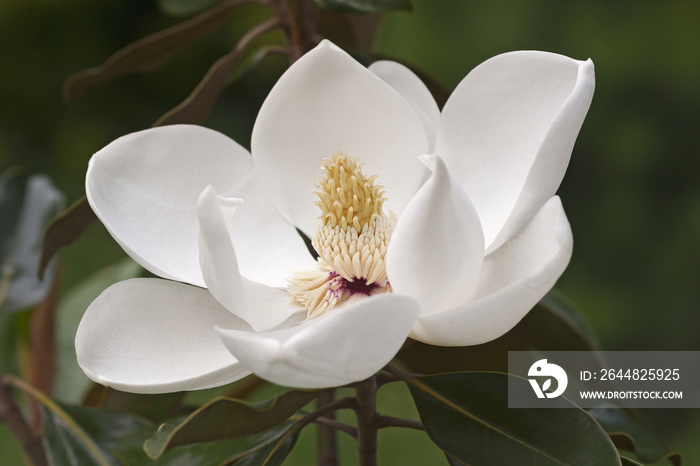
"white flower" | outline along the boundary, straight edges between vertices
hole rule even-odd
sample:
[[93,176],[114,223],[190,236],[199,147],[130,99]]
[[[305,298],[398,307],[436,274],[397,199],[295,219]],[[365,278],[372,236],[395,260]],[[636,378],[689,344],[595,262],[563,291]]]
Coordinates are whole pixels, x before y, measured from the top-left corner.
[[[91,206],[116,240],[133,259],[162,279],[134,279],[111,286],[88,308],[75,338],[79,363],[92,380],[131,392],[160,392],[203,388],[228,383],[251,372],[282,385],[311,388],[341,385],[369,377],[391,360],[407,337],[442,346],[481,344],[509,331],[555,283],[571,258],[571,230],[556,192],[565,171],[577,135],[593,96],[593,64],[543,52],[513,52],[489,59],[464,78],[440,113],[426,86],[404,66],[386,60],[365,68],[326,40],[291,66],[271,91],[258,116],[252,135],[252,154],[220,133],[197,126],[160,127],[121,137],[93,156],[87,173],[86,190]],[[348,215],[352,196],[367,188],[367,216],[357,218],[358,204]],[[355,186],[327,186],[340,168],[355,175]],[[317,263],[310,255],[296,228],[312,238],[323,259]],[[367,244],[372,253],[354,255]]]

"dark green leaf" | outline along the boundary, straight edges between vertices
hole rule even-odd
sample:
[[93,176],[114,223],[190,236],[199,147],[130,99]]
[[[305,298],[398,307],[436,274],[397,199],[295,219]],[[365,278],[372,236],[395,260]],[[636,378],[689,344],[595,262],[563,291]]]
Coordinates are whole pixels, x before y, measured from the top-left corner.
[[70,102],[89,89],[98,84],[132,73],[150,71],[160,68],[168,62],[174,55],[187,46],[223,25],[226,21],[233,8],[238,3],[228,2],[220,6],[207,11],[192,19],[139,40],[120,50],[110,57],[100,66],[83,70],[69,77],[64,86],[64,98]]
[[157,458],[168,449],[181,445],[194,443],[236,438],[264,431],[286,420],[304,406],[319,396],[322,391],[313,391],[291,390],[265,401],[257,403],[250,403],[235,399],[227,398],[217,398],[197,410],[178,426],[163,424],[154,437],[146,441],[144,448],[151,457]]
[[448,454],[467,464],[552,465],[587,465],[591,464],[610,465],[620,464],[616,450],[606,433],[590,415],[562,397],[556,399],[560,407],[544,409],[508,409],[508,383],[523,385],[522,390],[532,390],[526,380],[508,374],[492,373],[454,373],[410,378],[407,382],[423,423],[432,440]]
[[221,0],[159,0],[157,1],[159,9],[165,14],[172,16],[185,16],[199,12],[204,10],[219,2]]
[[621,462],[622,466],[644,466],[643,464],[636,461],[630,458],[625,457],[621,457]]
[[[259,445],[254,449],[246,452],[245,456],[241,454],[241,459],[233,463],[237,466],[276,466],[281,465],[284,460],[292,450],[298,438],[300,431],[299,424],[285,423],[281,425],[283,427],[287,424],[287,428],[267,442]],[[282,430],[278,428],[272,431],[277,431]]]
[[148,426],[147,422],[133,416],[97,409],[65,405],[54,402],[50,402],[41,404],[42,423],[46,452],[50,464],[58,466],[120,465],[112,454],[112,450],[123,438]]
[[569,322],[571,326],[576,332],[580,340],[586,342],[593,350],[601,350],[600,342],[581,312],[576,307],[562,292],[555,288],[550,291],[540,302],[539,305],[547,309],[552,313],[560,316]]
[[554,351],[593,351],[599,349],[598,344],[581,315],[562,298],[559,293],[553,290],[539,303],[510,331],[498,339],[485,344],[468,347],[441,347],[415,342],[400,352],[397,359],[411,371],[427,374],[460,371],[492,371],[507,372],[507,351],[527,351],[531,350]]
[[85,197],[83,197],[72,205],[61,215],[53,219],[46,229],[43,238],[39,268],[39,273],[42,277],[45,270],[51,260],[61,247],[68,245],[78,238],[81,234],[96,218]]
[[272,466],[281,464],[293,447],[301,430],[301,425],[292,421],[287,421],[261,433],[237,439],[224,440],[186,445],[171,449],[155,460],[149,458],[140,446],[135,446],[130,441],[126,447],[121,449],[117,448],[115,455],[122,463],[131,466],[177,466],[234,464],[239,465]]
[[3,221],[0,225],[0,310],[9,311],[19,311],[35,305],[45,298],[53,284],[55,263],[42,281],[39,277],[39,261],[41,253],[42,236],[47,225],[64,207],[64,196],[55,188],[49,178],[43,175],[36,175],[29,177],[22,176],[17,169],[3,173],[0,179],[0,217]]
[[348,11],[361,13],[384,12],[401,10],[408,11],[412,10],[412,5],[410,0],[315,0],[318,5],[326,9]]
[[[182,403],[185,393],[179,392],[156,394],[138,394],[119,391],[111,389],[107,389],[102,406],[107,409],[134,414],[156,422],[163,422],[163,420],[183,413]],[[186,414],[191,411],[185,411]]]
[[588,411],[608,433],[617,447],[629,451],[634,452],[639,459],[645,462],[654,463],[667,459],[677,466],[681,465],[681,457],[679,453],[669,452],[664,444],[641,426],[624,411],[616,408],[596,408]]
[[445,454],[446,457],[449,465],[452,466],[467,466],[466,464],[461,461],[448,454]]

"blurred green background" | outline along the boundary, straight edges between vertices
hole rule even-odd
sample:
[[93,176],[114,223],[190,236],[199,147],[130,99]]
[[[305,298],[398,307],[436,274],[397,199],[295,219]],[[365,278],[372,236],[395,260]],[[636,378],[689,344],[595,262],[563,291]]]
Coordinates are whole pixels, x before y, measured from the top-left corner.
[[[471,68],[495,54],[518,49],[537,49],[561,53],[579,59],[593,58],[596,68],[596,92],[560,192],[575,235],[574,257],[558,286],[583,310],[607,350],[700,350],[700,197],[698,140],[700,117],[700,2],[688,0],[590,0],[585,2],[535,1],[413,0],[415,11],[385,14],[374,48],[376,53],[417,66],[450,91]],[[183,20],[162,15],[152,0],[1,0],[0,5],[0,169],[19,163],[34,173],[48,173],[71,203],[84,194],[83,181],[88,158],[119,135],[149,127],[159,116],[185,98],[212,62],[229,50],[239,36],[265,13],[256,5],[238,9],[230,25],[189,48],[159,72],[131,76],[100,86],[68,105],[62,99],[62,83],[71,73],[97,64],[128,43]],[[284,60],[271,57],[238,85],[226,90],[206,123],[247,146],[255,114],[266,94],[284,68]],[[76,243],[62,251],[64,289],[124,256],[100,225],[93,225]],[[673,448],[685,451],[688,464],[700,464],[700,447],[692,445],[700,432],[700,418],[694,410],[649,413],[650,421]]]

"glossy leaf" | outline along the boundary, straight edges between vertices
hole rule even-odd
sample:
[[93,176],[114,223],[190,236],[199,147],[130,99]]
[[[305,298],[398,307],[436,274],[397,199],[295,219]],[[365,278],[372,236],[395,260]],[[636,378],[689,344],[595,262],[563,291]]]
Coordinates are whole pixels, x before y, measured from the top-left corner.
[[126,259],[118,263],[106,268],[86,278],[68,290],[59,301],[56,326],[57,330],[57,377],[54,394],[59,399],[65,402],[74,403],[80,402],[88,387],[93,384],[84,374],[77,363],[74,340],[78,325],[85,311],[90,304],[101,292],[114,283],[141,275],[143,269],[131,259]]
[[159,0],[157,1],[159,9],[165,14],[172,16],[185,16],[202,11],[212,6],[221,0]]
[[61,466],[116,465],[120,464],[111,453],[121,439],[148,426],[147,422],[139,418],[129,415],[91,408],[65,405],[54,402],[41,404],[42,424],[47,456],[51,465]]
[[49,263],[59,249],[75,241],[82,233],[82,232],[97,219],[84,196],[59,216],[53,219],[47,227],[43,237],[39,270],[40,277],[42,277]]
[[431,439],[448,454],[467,464],[551,465],[592,464],[619,465],[620,461],[614,446],[605,432],[590,415],[562,397],[555,399],[560,408],[538,409],[509,409],[507,403],[508,383],[522,384],[523,390],[532,390],[526,380],[506,374],[473,372],[414,377],[408,377],[407,382],[422,421]]
[[595,350],[601,350],[601,345],[596,335],[580,311],[576,307],[562,292],[555,288],[550,291],[540,302],[539,305],[547,309],[552,313],[558,315],[563,319],[568,321],[572,328],[576,332],[579,339]]
[[385,12],[401,10],[408,11],[412,10],[412,5],[410,0],[315,0],[318,5],[326,9],[348,11],[362,13]]
[[237,439],[224,440],[186,445],[171,449],[155,460],[149,458],[141,447],[129,443],[127,447],[117,450],[115,454],[123,464],[127,464],[131,466],[177,466],[200,465],[220,465],[229,464],[254,466],[275,466],[281,464],[293,447],[301,430],[301,425],[292,421],[286,421],[264,432]]
[[640,460],[649,463],[655,463],[665,459],[677,466],[681,466],[681,454],[674,452],[669,452],[665,445],[639,424],[623,410],[615,408],[596,408],[588,411],[608,433],[616,446],[621,449],[634,452]]
[[622,466],[644,466],[643,464],[632,459],[627,457],[621,457],[621,462]]
[[83,70],[69,77],[64,86],[64,98],[69,102],[96,85],[109,81],[128,74],[155,70],[163,66],[176,54],[182,49],[223,25],[227,21],[231,10],[239,3],[233,2],[228,2],[220,6],[207,11],[192,19],[139,40],[123,48],[111,56],[100,66]]
[[312,391],[292,390],[283,393],[271,399],[257,403],[250,403],[240,400],[228,398],[218,398],[203,406],[178,425],[163,424],[155,435],[144,443],[144,448],[152,458],[158,458],[167,450],[176,446],[194,443],[236,438],[261,432],[274,426],[286,420],[304,406],[319,396],[322,391]]
[[511,330],[500,338],[485,344],[468,347],[438,347],[417,342],[413,342],[398,354],[397,359],[411,371],[426,374],[460,371],[494,371],[507,372],[507,352],[536,350],[549,351],[593,351],[599,349],[599,345],[581,314],[564,299],[557,291],[553,290],[539,303]]
[[445,454],[447,460],[449,465],[452,466],[469,466],[465,464],[465,463],[454,457],[449,455],[450,454]]
[[55,264],[50,268],[50,273],[42,280],[38,275],[42,236],[47,225],[64,207],[64,196],[55,188],[49,178],[43,175],[25,176],[17,170],[9,170],[0,175],[0,217],[3,221],[0,225],[0,311],[18,311],[34,306],[45,298],[53,284]]

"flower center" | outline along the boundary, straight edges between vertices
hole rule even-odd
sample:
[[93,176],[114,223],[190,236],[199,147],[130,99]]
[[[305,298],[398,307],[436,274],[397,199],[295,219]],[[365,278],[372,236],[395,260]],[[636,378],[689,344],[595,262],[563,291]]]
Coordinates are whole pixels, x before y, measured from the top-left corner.
[[379,292],[391,291],[386,275],[385,256],[393,225],[381,208],[386,200],[383,186],[373,184],[377,176],[366,177],[358,160],[338,151],[331,159],[323,159],[321,166],[323,173],[316,184],[318,200],[314,203],[320,208],[319,222],[312,239],[312,245],[319,255],[317,271],[295,272],[290,280],[289,293],[307,309],[308,318],[314,318],[356,294],[369,295]]

